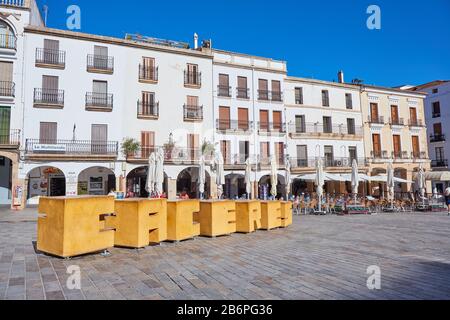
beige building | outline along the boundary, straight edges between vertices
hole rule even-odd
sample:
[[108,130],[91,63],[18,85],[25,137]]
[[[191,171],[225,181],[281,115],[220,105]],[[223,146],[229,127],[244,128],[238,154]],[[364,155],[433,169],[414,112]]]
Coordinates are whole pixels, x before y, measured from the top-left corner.
[[[389,162],[392,162],[395,170],[395,176],[409,181],[413,181],[421,163],[426,171],[430,171],[431,164],[428,153],[427,129],[425,124],[424,101],[426,95],[421,93],[397,89],[362,85],[361,90],[361,99],[364,129],[365,150],[369,165],[369,175],[373,176],[386,173]],[[396,187],[396,193],[405,193],[413,190],[412,182],[399,183]],[[370,193],[377,195],[386,187],[377,183],[371,186]],[[430,185],[426,190],[432,190]]]

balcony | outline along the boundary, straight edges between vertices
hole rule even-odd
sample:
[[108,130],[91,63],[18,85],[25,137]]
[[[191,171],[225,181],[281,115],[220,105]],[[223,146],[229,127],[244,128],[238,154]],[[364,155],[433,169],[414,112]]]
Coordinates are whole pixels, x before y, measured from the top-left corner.
[[285,134],[286,132],[286,126],[284,123],[264,122],[258,122],[258,129],[260,134],[274,133],[278,133]]
[[390,118],[389,121],[389,123],[392,127],[397,126],[397,127],[401,126],[405,126],[405,122],[403,118]]
[[200,88],[201,86],[201,72],[192,72],[185,70],[184,73],[184,83],[185,87],[196,88]]
[[376,150],[372,151],[371,152],[371,158],[374,160],[385,160],[390,159],[390,157],[388,151]]
[[332,125],[330,126],[319,123],[305,123],[301,125],[291,124],[289,130],[291,138],[300,138],[302,139],[310,137],[311,138],[315,138],[323,136],[327,138],[339,138],[360,139],[363,135],[363,130],[362,126],[355,126],[349,127],[343,124],[339,125]]
[[65,94],[64,90],[54,89],[39,88],[35,88],[34,93],[34,108],[51,108],[60,109],[64,108],[64,104]]
[[[348,157],[344,158],[334,158],[332,159],[322,158],[322,162],[325,168],[329,169],[332,168],[346,168],[350,170],[352,166],[354,158]],[[292,169],[315,169],[317,161],[317,158],[291,158],[289,159]],[[357,161],[359,167],[364,167],[368,166],[368,161],[364,158],[358,158]]]
[[100,160],[98,159],[112,160],[117,158],[119,149],[119,143],[117,142],[83,140],[52,140],[26,139],[25,154],[28,159],[71,159]]
[[159,73],[158,67],[150,67],[142,65],[139,65],[139,82],[147,83],[151,83],[154,84],[158,82],[158,71]]
[[147,102],[143,103],[142,101],[138,101],[137,111],[137,115],[138,119],[158,119],[159,117],[159,102],[149,103]]
[[12,130],[0,130],[0,149],[4,149],[17,148],[20,146],[21,134],[21,130],[18,130],[14,129]]
[[0,0],[0,6],[12,7],[17,8],[29,8],[30,4],[30,0]]
[[65,51],[54,50],[39,48],[37,48],[36,51],[35,63],[36,67],[48,68],[61,69],[65,69],[66,59],[66,55]]
[[425,126],[423,121],[421,120],[409,120],[409,126],[412,127],[416,128],[420,128]]
[[279,91],[271,91],[271,101],[276,102],[282,102],[283,100],[283,93]]
[[269,95],[270,91],[266,90],[258,90],[258,100],[263,101],[269,101]]
[[240,87],[236,88],[236,97],[239,99],[244,99],[246,100],[250,99],[250,94],[249,96],[250,89],[248,88],[238,88]]
[[3,98],[14,98],[15,96],[15,84],[14,82],[6,81],[0,81],[0,99]]
[[432,118],[440,118],[441,117],[441,113],[439,112],[433,112],[432,114]]
[[225,134],[246,133],[251,133],[253,130],[253,123],[252,121],[244,120],[227,120],[217,119],[216,121],[216,125],[217,131]]
[[430,135],[430,143],[443,142],[447,141],[446,140],[446,136],[443,134],[432,134],[434,135]]
[[410,156],[408,152],[406,151],[395,151],[393,152],[392,153],[392,159],[393,157],[394,161],[396,160],[406,160],[410,159]]
[[86,94],[85,101],[86,110],[90,111],[111,112],[112,112],[113,108],[113,94],[102,93],[98,93],[92,92]]
[[383,125],[385,124],[384,117],[382,116],[369,116],[368,121],[369,124],[372,125]]
[[231,96],[231,87],[229,86],[218,85],[218,95],[219,97],[223,97],[230,98]]
[[[258,157],[258,168],[259,170],[264,169],[269,169],[271,164],[271,156],[265,156],[263,155]],[[286,163],[286,159],[284,155],[281,155],[276,157],[278,167],[280,170],[285,168]]]
[[114,70],[114,57],[108,56],[92,55],[88,55],[87,58],[87,71],[90,72],[94,73],[113,74]]
[[203,121],[203,106],[194,106],[186,105],[186,103],[183,107],[184,113],[184,121],[196,122],[200,122]]
[[258,100],[261,101],[283,102],[283,93],[278,91],[258,90]]
[[413,151],[412,153],[411,151],[411,158],[416,162],[420,162],[422,160],[428,160],[428,157],[427,152],[417,152]]
[[5,53],[9,53],[14,54],[17,48],[17,39],[15,35],[13,34],[0,34],[0,49],[3,49],[0,52],[5,51]]
[[440,160],[432,160],[431,163],[431,167],[434,168],[448,168],[448,159],[442,159]]
[[152,153],[157,151],[161,147],[164,151],[165,164],[173,165],[194,164],[198,163],[202,154],[201,150],[197,148],[181,148],[175,147],[170,149],[166,147],[146,146],[141,146],[138,151],[131,155],[127,156],[127,162],[134,163],[140,163],[147,164],[149,158]]

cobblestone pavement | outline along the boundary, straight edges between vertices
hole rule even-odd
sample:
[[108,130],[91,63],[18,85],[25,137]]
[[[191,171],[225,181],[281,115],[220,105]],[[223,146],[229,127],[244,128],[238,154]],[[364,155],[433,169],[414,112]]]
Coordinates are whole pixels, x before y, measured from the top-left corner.
[[[278,299],[450,299],[450,217],[443,214],[397,214],[389,215],[381,214],[376,216],[326,217],[307,216],[295,217],[293,227],[267,232],[261,231],[248,235],[239,234],[212,239],[201,238],[176,244],[169,243],[140,250],[112,249],[109,258],[96,254],[70,260],[63,260],[35,253],[33,243],[36,239],[36,222],[25,222],[18,220],[0,223],[0,299]],[[78,265],[81,269],[81,290],[67,290],[67,266]],[[375,264],[381,268],[381,290],[372,291],[367,288],[367,268]]]

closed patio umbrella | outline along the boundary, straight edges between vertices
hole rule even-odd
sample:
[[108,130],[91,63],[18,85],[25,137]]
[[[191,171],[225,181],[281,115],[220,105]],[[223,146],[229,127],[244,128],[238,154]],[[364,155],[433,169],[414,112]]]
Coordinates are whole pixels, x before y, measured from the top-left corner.
[[205,159],[203,155],[200,158],[199,177],[198,184],[199,182],[199,188],[200,198],[203,199],[204,199],[205,188],[206,178],[206,173],[205,175],[206,168]]
[[155,153],[151,153],[150,157],[149,158],[149,163],[147,173],[146,191],[150,194],[149,195],[150,198],[153,194],[155,190],[155,177],[156,157]]
[[275,155],[272,155],[270,163],[271,171],[271,195],[275,198],[277,194],[278,176],[278,167],[276,157]]
[[250,158],[249,157],[246,161],[245,180],[246,188],[247,198],[250,199],[252,192],[252,187],[251,178],[252,170]]
[[223,185],[226,183],[225,178],[224,165],[224,161],[223,156],[221,152],[218,152],[215,157],[216,165],[216,179],[218,198],[222,200],[223,192]]
[[162,194],[163,193],[164,173],[164,152],[162,148],[159,148],[156,154],[155,176],[155,192],[158,196]]
[[417,187],[419,191],[420,197],[421,197],[423,202],[424,202],[425,198],[425,191],[426,193],[425,186],[425,174],[422,163],[420,165],[417,177]]
[[354,195],[354,201],[356,205],[358,190],[360,180],[359,175],[359,171],[358,164],[356,159],[354,159],[352,165],[352,171],[351,180],[352,192]]
[[286,169],[285,167],[286,173],[285,177],[286,183],[286,191],[287,199],[285,200],[289,200],[289,196],[291,192],[291,164],[289,159],[287,159],[286,164]]
[[387,184],[389,199],[391,201],[392,207],[393,205],[394,200],[395,194],[394,196],[395,188],[395,180],[394,173],[395,175],[394,169],[392,163],[390,163],[388,164],[387,173]]
[[324,175],[322,159],[318,158],[316,165],[316,178],[315,182],[317,189],[316,191],[319,199],[319,211],[322,211],[322,206],[323,190],[324,192],[323,187],[325,183],[325,175]]

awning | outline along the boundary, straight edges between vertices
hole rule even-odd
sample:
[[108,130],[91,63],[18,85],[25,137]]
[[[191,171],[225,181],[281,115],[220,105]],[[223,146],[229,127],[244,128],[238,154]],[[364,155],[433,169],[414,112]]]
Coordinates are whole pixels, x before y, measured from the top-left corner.
[[[370,181],[375,182],[386,182],[387,184],[387,175],[380,175],[376,176],[370,177]],[[410,181],[396,177],[394,177],[394,182],[399,183],[415,183],[414,181]]]
[[[325,172],[324,175],[325,179],[323,180],[328,181],[345,182],[346,180],[342,177],[339,175],[328,173]],[[313,174],[308,174],[299,176],[293,179],[295,179],[307,181],[316,181],[316,175],[315,173]]]
[[[435,172],[426,172],[425,175],[425,180],[430,181],[437,181],[446,182],[450,181],[450,171],[437,171]],[[413,176],[414,180],[417,180],[417,174],[416,172]]]

